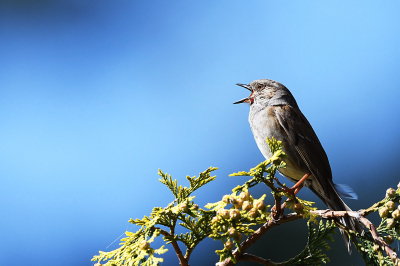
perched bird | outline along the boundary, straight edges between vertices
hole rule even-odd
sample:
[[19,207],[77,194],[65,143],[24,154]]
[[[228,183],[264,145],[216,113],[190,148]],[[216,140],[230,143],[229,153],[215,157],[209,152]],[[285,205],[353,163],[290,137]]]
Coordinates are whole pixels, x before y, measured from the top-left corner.
[[[295,99],[291,93],[285,86],[278,82],[267,79],[254,80],[249,84],[236,84],[247,89],[251,92],[250,96],[234,103],[246,103],[250,104],[249,122],[256,142],[261,152],[267,160],[272,154],[268,145],[265,139],[273,137],[278,140],[282,141],[283,151],[289,156],[285,160],[286,168],[280,168],[279,172],[290,180],[297,184],[292,188],[299,190],[303,184],[297,183],[300,181],[321,199],[323,203],[331,209],[337,211],[351,211],[339,195],[351,197],[354,192],[343,189],[333,183],[331,170],[328,158],[317,136],[309,122],[300,110]],[[363,232],[357,220],[353,218],[344,217],[339,220],[342,224],[354,231]],[[347,234],[341,230],[347,249],[351,254],[351,248],[349,239]]]

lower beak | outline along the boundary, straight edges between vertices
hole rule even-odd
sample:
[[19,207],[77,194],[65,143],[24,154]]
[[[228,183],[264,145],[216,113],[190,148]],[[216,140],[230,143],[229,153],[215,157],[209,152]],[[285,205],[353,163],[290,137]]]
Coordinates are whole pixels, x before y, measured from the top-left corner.
[[243,99],[242,99],[238,101],[233,103],[233,104],[237,104],[242,103],[249,101],[249,98],[245,98]]

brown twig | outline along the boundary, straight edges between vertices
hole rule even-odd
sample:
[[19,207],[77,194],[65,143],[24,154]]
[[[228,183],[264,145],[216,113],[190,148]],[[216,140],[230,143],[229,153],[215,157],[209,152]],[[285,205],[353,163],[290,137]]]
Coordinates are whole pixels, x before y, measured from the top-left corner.
[[275,205],[272,209],[271,215],[273,220],[279,220],[283,215],[283,210],[285,207],[285,203],[281,205],[281,201],[282,197],[275,195]]
[[[272,228],[276,226],[284,223],[302,218],[302,216],[295,213],[291,213],[282,217],[280,220],[270,220],[268,221],[258,229],[244,241],[241,244],[240,252],[236,248],[234,252],[233,250],[233,255],[237,261],[241,260],[245,260],[241,258],[242,254],[254,243],[260,239],[264,234]],[[218,264],[220,266],[232,266],[234,265],[232,260],[229,258],[224,261]],[[273,264],[268,264],[271,265],[275,265]]]
[[274,177],[274,179],[277,183],[279,187],[280,186],[282,188],[288,188],[286,186],[281,183],[278,179],[279,178]]
[[369,220],[362,216],[360,219],[360,222],[368,228],[369,230],[370,231],[375,243],[379,245],[387,254],[391,259],[395,266],[400,265],[400,261],[398,257],[397,256],[396,252],[393,251],[390,247],[379,235],[374,224],[372,224]]
[[267,266],[274,266],[279,265],[271,261],[254,255],[246,253],[244,253],[239,257],[238,261],[250,261],[254,262]]
[[309,212],[313,214],[322,217],[320,218],[325,218],[330,219],[340,217],[352,217],[357,219],[370,231],[375,243],[380,246],[381,249],[385,251],[395,265],[400,265],[400,261],[397,255],[383,239],[379,235],[376,229],[375,225],[362,215],[364,211],[338,211],[326,210],[324,211],[318,210]]
[[[337,218],[342,217],[350,217],[358,219],[371,233],[372,236],[375,243],[381,247],[381,249],[385,251],[392,261],[396,266],[400,265],[400,260],[397,255],[384,240],[380,237],[374,224],[373,224],[366,218],[362,215],[364,211],[334,211],[327,209],[329,210],[322,210],[310,211],[311,214],[316,215],[322,218],[329,219]],[[237,248],[233,253],[233,255],[237,261],[251,261],[270,266],[279,264],[270,261],[250,254],[244,253],[251,245],[257,241],[268,231],[275,226],[284,223],[301,218],[302,218],[302,215],[297,215],[296,213],[292,213],[282,217],[280,220],[271,220],[267,222],[257,230],[250,236],[241,244],[241,252],[239,252]],[[232,260],[229,258],[217,265],[221,266],[232,266],[233,264]]]
[[190,248],[188,246],[186,253],[184,257],[186,260],[188,262],[193,251],[196,246],[205,238],[207,237],[205,236],[201,238],[198,238]]
[[[177,241],[176,241],[171,242],[171,243],[179,260],[179,265],[182,266],[189,266],[187,259],[184,257],[178,245]],[[168,237],[173,237],[173,234],[170,233],[162,229],[158,228],[155,229],[159,229],[161,234]]]
[[374,204],[370,207],[368,209],[362,210],[361,211],[363,216],[365,216],[371,213],[376,211],[387,202],[386,198],[382,200],[381,201]]

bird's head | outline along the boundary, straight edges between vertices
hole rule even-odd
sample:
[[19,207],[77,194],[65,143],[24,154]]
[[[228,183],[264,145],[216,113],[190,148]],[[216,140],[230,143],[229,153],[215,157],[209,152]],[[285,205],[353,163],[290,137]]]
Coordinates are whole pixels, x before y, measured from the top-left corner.
[[251,92],[250,96],[233,103],[236,104],[243,103],[247,103],[251,106],[255,103],[265,105],[277,105],[286,104],[297,107],[297,103],[288,89],[283,85],[279,82],[267,79],[262,79],[253,81],[249,84],[236,84],[239,86],[243,87],[247,89]]

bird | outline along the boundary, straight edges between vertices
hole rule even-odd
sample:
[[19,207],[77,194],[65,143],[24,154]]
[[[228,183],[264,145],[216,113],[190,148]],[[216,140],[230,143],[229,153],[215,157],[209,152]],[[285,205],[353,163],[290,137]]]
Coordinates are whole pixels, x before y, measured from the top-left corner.
[[[299,108],[297,103],[291,92],[282,84],[276,81],[268,79],[260,79],[254,81],[249,84],[235,84],[251,91],[250,96],[234,103],[234,104],[245,103],[250,104],[249,123],[257,145],[264,157],[268,160],[272,155],[270,149],[266,141],[267,137],[275,139],[282,142],[283,150],[287,156],[284,160],[286,164],[286,168],[279,168],[278,171],[285,177],[296,184],[292,187],[292,192],[296,193],[301,188],[303,184],[316,194],[327,207],[335,211],[351,211],[340,196],[356,198],[356,194],[348,187],[333,184],[331,167],[326,153],[310,123]],[[355,218],[344,217],[339,219],[343,225],[350,229],[361,233],[363,232],[359,223]],[[348,235],[342,230],[340,230],[349,253],[351,254],[351,246]]]

